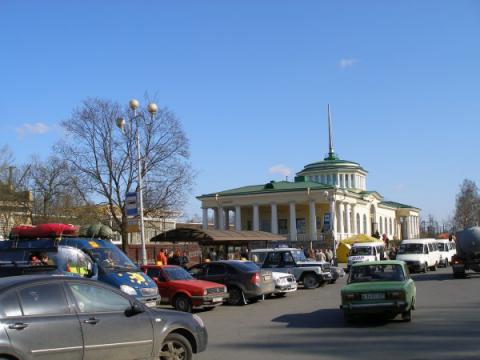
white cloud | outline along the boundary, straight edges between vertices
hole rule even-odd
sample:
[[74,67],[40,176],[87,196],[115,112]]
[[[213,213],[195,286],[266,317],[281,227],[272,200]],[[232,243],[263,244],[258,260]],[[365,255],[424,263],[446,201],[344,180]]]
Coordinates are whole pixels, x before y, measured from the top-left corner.
[[292,170],[286,166],[282,164],[278,164],[280,165],[275,165],[269,168],[269,174],[279,174],[285,176],[283,177],[290,176],[292,172]]
[[358,59],[354,58],[341,58],[339,62],[339,67],[343,69],[345,69],[351,67],[357,63],[358,61]]
[[17,135],[21,140],[26,135],[41,135],[47,133],[50,129],[47,125],[41,122],[37,122],[33,124],[27,123],[26,123],[21,126],[16,128]]

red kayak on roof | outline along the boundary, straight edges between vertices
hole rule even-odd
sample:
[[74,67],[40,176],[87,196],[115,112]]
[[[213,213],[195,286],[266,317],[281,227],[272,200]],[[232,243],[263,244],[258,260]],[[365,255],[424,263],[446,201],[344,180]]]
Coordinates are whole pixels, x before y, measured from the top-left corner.
[[10,234],[17,236],[25,238],[46,238],[51,237],[70,236],[74,236],[78,234],[78,227],[74,225],[69,224],[53,223],[49,223],[45,224],[41,224],[32,226],[28,225],[22,225],[13,227]]

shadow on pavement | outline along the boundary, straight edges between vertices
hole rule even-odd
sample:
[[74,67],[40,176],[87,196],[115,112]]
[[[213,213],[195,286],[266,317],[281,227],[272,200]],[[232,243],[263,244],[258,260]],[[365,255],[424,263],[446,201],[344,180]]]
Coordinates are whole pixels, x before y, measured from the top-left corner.
[[[412,279],[417,282],[418,281],[444,281],[449,280],[460,281],[463,279],[461,278],[454,278],[453,273],[453,272],[444,273],[440,273],[430,272],[431,273],[421,274],[411,274]],[[473,273],[467,273],[467,277],[466,278],[470,277],[470,275],[476,275]]]
[[288,328],[310,328],[314,329],[331,328],[342,328],[346,327],[350,328],[375,327],[383,326],[391,322],[395,322],[395,320],[388,320],[382,317],[368,318],[363,317],[357,319],[351,323],[346,323],[343,316],[343,312],[339,309],[332,308],[328,309],[321,309],[311,313],[306,313],[286,314],[273,319],[272,322],[285,323]]

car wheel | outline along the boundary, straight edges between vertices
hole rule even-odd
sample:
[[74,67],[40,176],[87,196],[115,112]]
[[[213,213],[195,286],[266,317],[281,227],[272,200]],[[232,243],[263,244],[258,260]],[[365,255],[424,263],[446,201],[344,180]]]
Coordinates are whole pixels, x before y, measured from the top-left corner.
[[430,268],[431,271],[436,271],[437,269],[437,263],[436,263],[431,267]]
[[328,282],[331,284],[335,284],[337,280],[338,279],[333,279]]
[[427,271],[428,266],[427,263],[425,263],[423,268],[422,271],[424,273],[428,272]]
[[186,312],[192,312],[192,304],[190,300],[187,296],[183,295],[177,295],[174,300],[174,308],[179,311]]
[[228,290],[229,294],[229,297],[227,301],[229,305],[244,305],[245,303],[243,291],[236,287],[233,287]]
[[306,274],[303,279],[303,282],[304,288],[308,289],[312,289],[317,287],[319,286],[319,282],[316,275],[314,274]]
[[408,310],[403,312],[401,316],[402,316],[402,320],[408,322],[410,322],[412,317],[411,313],[411,309]]
[[193,360],[193,354],[192,347],[189,341],[183,336],[179,334],[174,333],[168,335],[165,339],[161,346],[159,357],[160,360],[169,360],[173,359],[180,360]]

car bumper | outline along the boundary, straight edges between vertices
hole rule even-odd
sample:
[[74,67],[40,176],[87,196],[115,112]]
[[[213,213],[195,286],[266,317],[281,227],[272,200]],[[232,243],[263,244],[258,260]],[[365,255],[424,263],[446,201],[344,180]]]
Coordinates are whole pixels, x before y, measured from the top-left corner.
[[423,270],[423,265],[419,262],[412,263],[406,262],[408,268],[410,272],[419,272]]
[[217,306],[222,304],[224,300],[228,299],[230,294],[226,293],[222,293],[224,294],[220,294],[201,296],[193,296],[191,297],[193,306],[197,307],[200,306]]
[[329,281],[333,279],[331,272],[327,272],[329,273],[323,273],[319,275],[320,278],[325,281]]
[[196,340],[196,347],[197,353],[205,351],[207,347],[208,339],[208,335],[207,330],[205,327],[201,328],[197,331],[195,336]]
[[349,314],[357,314],[388,313],[399,313],[405,311],[409,305],[404,301],[382,301],[384,302],[368,303],[353,303],[343,304],[339,307],[345,312]]
[[154,308],[160,305],[161,303],[161,297],[159,296],[155,296],[157,297],[137,297],[136,299],[138,300],[147,306],[147,307]]
[[280,285],[276,285],[275,288],[274,293],[284,293],[293,292],[297,290],[297,285],[296,283],[294,284]]

